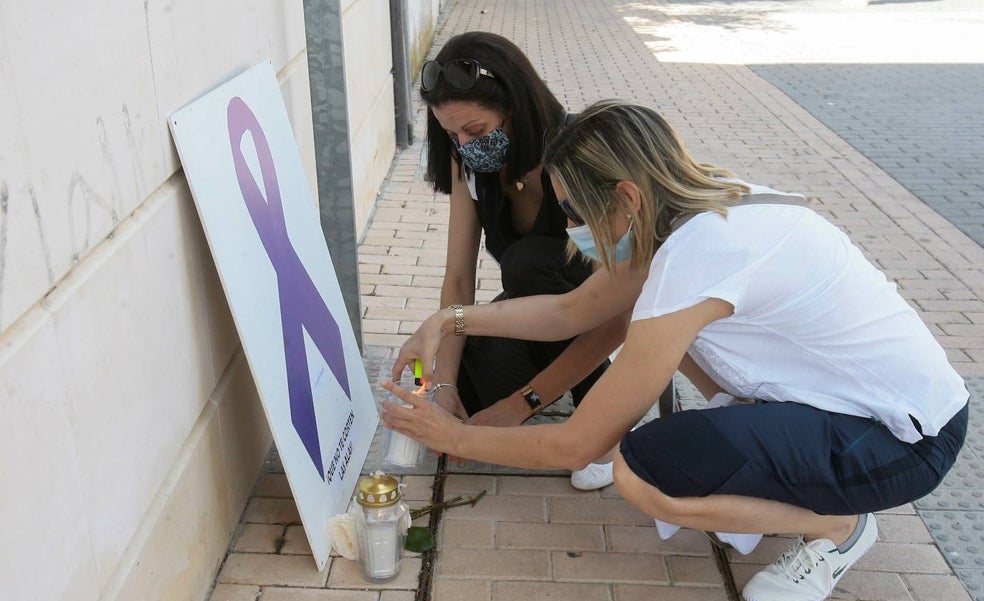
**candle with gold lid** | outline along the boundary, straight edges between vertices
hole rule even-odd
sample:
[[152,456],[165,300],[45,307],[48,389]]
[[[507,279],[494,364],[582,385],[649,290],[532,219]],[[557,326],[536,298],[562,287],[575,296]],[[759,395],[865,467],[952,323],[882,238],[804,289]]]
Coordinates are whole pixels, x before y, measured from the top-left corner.
[[398,574],[404,555],[404,540],[409,520],[407,507],[403,502],[399,484],[396,479],[378,471],[360,479],[356,492],[356,500],[363,510],[356,524],[359,535],[359,560],[363,573],[367,579],[373,582],[384,582],[393,578]]

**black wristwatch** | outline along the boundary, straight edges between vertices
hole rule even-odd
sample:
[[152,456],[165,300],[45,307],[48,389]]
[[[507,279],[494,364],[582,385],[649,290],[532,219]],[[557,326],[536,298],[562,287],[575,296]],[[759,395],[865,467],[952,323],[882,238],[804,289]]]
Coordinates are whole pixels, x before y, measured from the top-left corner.
[[539,413],[544,407],[542,403],[541,398],[537,392],[529,384],[520,391],[521,396],[524,398],[534,414]]

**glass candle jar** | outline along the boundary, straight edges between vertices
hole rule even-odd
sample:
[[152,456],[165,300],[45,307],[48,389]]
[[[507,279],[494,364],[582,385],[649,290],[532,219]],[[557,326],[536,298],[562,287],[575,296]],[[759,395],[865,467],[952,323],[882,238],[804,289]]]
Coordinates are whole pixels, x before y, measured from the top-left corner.
[[[385,466],[392,468],[412,468],[416,466],[424,452],[424,446],[417,441],[398,432],[389,430],[386,453],[384,457]],[[433,403],[434,391],[427,390],[422,386],[417,387],[412,377],[406,378],[408,372],[404,372],[404,377],[400,383],[402,387],[412,391],[416,395],[427,399]],[[388,400],[406,407],[410,406],[404,403],[394,395],[387,393]]]
[[381,472],[376,472],[359,480],[355,498],[362,509],[356,524],[359,542],[359,560],[364,575],[370,582],[385,582],[397,576],[404,557],[404,542],[409,519],[407,506],[403,503],[398,480]]

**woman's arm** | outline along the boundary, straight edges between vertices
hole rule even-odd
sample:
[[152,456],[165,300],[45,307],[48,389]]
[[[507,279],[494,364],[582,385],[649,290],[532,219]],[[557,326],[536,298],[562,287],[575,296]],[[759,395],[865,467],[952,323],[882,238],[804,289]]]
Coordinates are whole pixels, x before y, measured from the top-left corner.
[[[464,330],[466,334],[546,341],[564,340],[593,329],[631,309],[640,292],[648,274],[648,269],[631,269],[626,261],[617,265],[614,274],[602,268],[597,270],[577,288],[563,295],[542,295],[512,299],[478,306],[469,306],[464,309]],[[420,327],[402,347],[394,365],[394,378],[415,358],[422,359],[425,379],[432,380],[427,370],[444,343],[444,337],[455,333],[455,314],[451,308],[443,308],[425,320]]]
[[625,345],[618,358],[588,394],[572,417],[560,424],[505,428],[467,426],[439,408],[387,382],[383,386],[414,406],[406,408],[385,402],[383,419],[387,426],[414,438],[436,451],[485,462],[528,468],[580,469],[612,448],[655,402],[667,385],[693,339],[707,324],[732,314],[733,307],[721,299],[708,299],[690,308],[664,316],[633,322],[629,328]]
[[[452,160],[451,170],[452,184],[446,260],[446,269],[441,291],[440,306],[445,307],[454,304],[470,305],[474,303],[476,283],[476,266],[481,234],[481,226],[475,205],[465,182],[460,179],[457,164]],[[440,355],[433,361],[434,374],[426,379],[434,383],[456,384],[465,337],[457,337],[445,344]],[[437,399],[445,409],[463,419],[468,418],[455,389],[442,388]]]

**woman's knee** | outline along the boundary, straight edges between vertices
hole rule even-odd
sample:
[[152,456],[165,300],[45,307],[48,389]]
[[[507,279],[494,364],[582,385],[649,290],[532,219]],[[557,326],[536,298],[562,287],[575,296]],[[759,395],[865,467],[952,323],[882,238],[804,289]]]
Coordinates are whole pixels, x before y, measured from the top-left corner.
[[680,500],[670,497],[648,482],[639,477],[629,466],[620,451],[615,452],[613,467],[614,484],[622,496],[631,504],[649,516],[671,522],[674,514],[679,511]]

